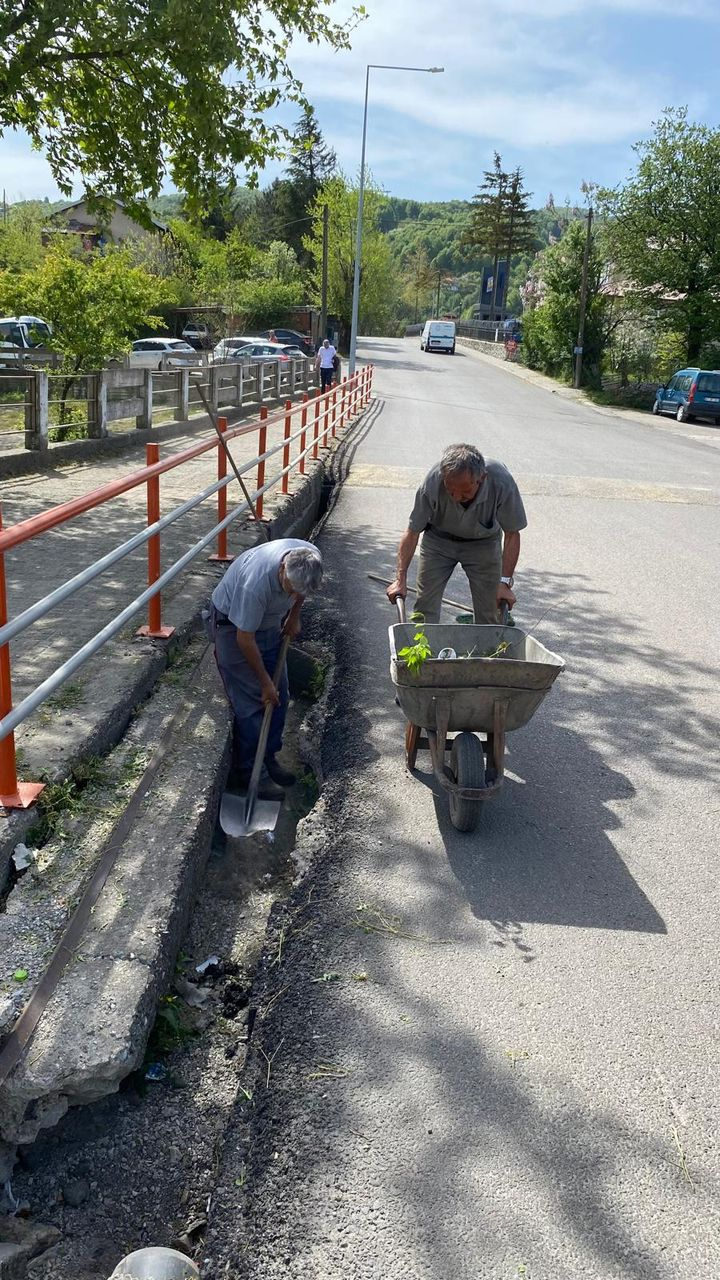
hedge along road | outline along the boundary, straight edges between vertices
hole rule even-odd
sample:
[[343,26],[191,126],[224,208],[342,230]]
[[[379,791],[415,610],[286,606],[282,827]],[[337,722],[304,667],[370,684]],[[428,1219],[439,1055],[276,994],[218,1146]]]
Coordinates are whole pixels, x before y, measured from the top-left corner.
[[[712,1044],[717,1011],[717,674],[720,457],[697,426],[692,437],[610,416],[556,396],[472,355],[423,356],[416,341],[365,340],[362,354],[375,362],[377,415],[321,540],[331,575],[323,614],[307,621],[326,638],[335,627],[340,673],[325,742],[325,843],[304,917],[313,924],[286,935],[272,1011],[254,1034],[273,1071],[260,1058],[248,1155],[241,1126],[225,1157],[210,1242],[213,1258],[234,1256],[242,1276],[436,1280],[525,1277],[535,1280],[681,1280],[718,1273],[718,1095]],[[509,737],[507,783],[470,837],[455,833],[421,754],[415,778],[403,768],[403,723],[388,680],[388,603],[367,572],[390,573],[416,482],[450,442],[468,440],[510,467],[522,485],[529,516],[517,578],[517,620],[567,659],[567,671],[527,728]],[[447,594],[468,600],[465,582],[454,577]]]

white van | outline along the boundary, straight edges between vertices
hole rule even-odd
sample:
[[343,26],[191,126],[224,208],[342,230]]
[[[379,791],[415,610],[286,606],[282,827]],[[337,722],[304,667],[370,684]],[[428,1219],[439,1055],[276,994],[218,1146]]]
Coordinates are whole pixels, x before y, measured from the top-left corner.
[[454,321],[434,320],[428,320],[425,324],[421,338],[421,350],[427,351],[432,350],[449,352],[451,354],[455,354],[456,336],[456,327]]

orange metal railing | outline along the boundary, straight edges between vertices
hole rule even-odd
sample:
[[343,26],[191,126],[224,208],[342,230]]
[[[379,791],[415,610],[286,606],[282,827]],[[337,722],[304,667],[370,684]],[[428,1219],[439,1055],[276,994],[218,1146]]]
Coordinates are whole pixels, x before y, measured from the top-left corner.
[[[228,525],[250,511],[247,501],[228,513],[227,488],[235,479],[227,474],[226,454],[216,434],[160,461],[158,444],[148,444],[145,467],[4,529],[0,511],[0,804],[8,809],[28,807],[43,787],[38,783],[17,781],[14,730],[147,603],[148,621],[138,634],[165,640],[173,631],[162,623],[162,589],[217,537],[217,552],[211,559],[229,561],[227,538]],[[147,544],[148,580],[147,589],[18,704],[13,707],[10,643],[17,635],[137,547]],[[147,525],[127,541],[9,621],[7,611],[5,553],[56,528],[144,484],[147,490]],[[305,475],[307,456],[317,459],[320,451],[351,419],[354,413],[369,404],[374,369],[370,364],[327,392],[316,392],[314,408],[306,393],[297,405],[288,400],[283,411],[270,418],[263,407],[258,422],[228,428],[226,418],[218,419],[224,443],[258,432],[257,456],[237,468],[241,474],[256,471],[256,491],[252,496],[258,518],[262,518],[264,495],[279,484],[282,493],[289,493],[289,478],[294,469]],[[161,563],[161,530],[215,493],[217,497],[217,521],[206,535],[164,572]],[[217,481],[161,517],[160,476],[217,449]],[[266,481],[266,462],[281,452],[281,471]],[[268,428],[283,426],[282,442],[268,448]],[[293,419],[297,414],[299,426],[293,430]]]

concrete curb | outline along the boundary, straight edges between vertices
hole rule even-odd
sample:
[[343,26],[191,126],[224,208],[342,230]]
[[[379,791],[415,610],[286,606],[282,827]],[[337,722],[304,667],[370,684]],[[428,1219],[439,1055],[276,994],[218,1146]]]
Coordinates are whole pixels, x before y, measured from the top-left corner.
[[[29,1050],[7,1079],[0,1095],[0,1130],[8,1161],[15,1145],[33,1142],[41,1130],[55,1124],[71,1106],[89,1102],[116,1090],[123,1078],[141,1064],[159,999],[170,987],[175,957],[186,929],[210,843],[220,792],[229,763],[230,725],[227,705],[218,683],[209,646],[203,639],[197,646],[206,652],[192,689],[193,705],[174,742],[104,885],[81,945],[66,968],[43,1014]],[[24,878],[12,893],[10,905],[19,916],[21,904],[12,902],[14,897],[27,900],[41,893],[56,899],[63,891],[74,900],[95,865],[99,822],[67,841],[59,839],[45,851],[38,882],[26,890]],[[121,759],[128,749],[157,738],[158,724],[186,700],[190,689],[166,684],[159,699],[153,699],[134,724],[129,740],[116,749]],[[41,976],[47,958],[40,947],[31,955],[32,940],[26,936],[24,962],[31,976]]]

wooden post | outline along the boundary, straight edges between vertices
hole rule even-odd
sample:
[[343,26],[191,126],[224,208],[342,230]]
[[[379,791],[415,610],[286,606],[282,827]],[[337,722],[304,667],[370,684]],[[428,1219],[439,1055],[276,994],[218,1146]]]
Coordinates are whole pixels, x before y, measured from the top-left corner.
[[152,428],[153,391],[152,372],[151,368],[143,370],[142,403],[142,409],[140,414],[136,418],[136,425],[138,429],[148,430]]
[[189,368],[180,368],[177,372],[178,385],[177,392],[177,416],[179,421],[187,421],[189,418],[189,392],[190,388],[189,377]]
[[[255,505],[258,519],[263,517],[264,495],[259,493],[265,482],[265,460],[262,456],[267,448],[267,427],[266,422],[268,415],[268,409],[264,405],[260,410],[260,419],[258,443],[258,454],[260,458],[258,463],[256,489],[258,493]],[[262,362],[257,368],[262,369]]]
[[48,447],[49,403],[49,385],[48,374],[46,370],[38,370],[29,375],[32,380],[30,384],[30,400],[26,407],[26,414],[25,448],[29,450],[46,451]]
[[289,478],[288,469],[290,462],[290,439],[292,423],[292,400],[287,400],[285,406],[286,412],[284,422],[284,445],[282,458],[283,472],[281,487],[281,492],[286,495],[289,491]]
[[[148,624],[138,629],[137,636],[167,639],[174,633],[174,627],[162,627],[161,604],[161,594],[157,591],[148,601]],[[157,474],[147,479],[147,521],[148,527],[156,523],[160,518],[160,479]],[[161,575],[161,557],[160,534],[154,534],[148,541],[148,586],[152,586]],[[151,466],[159,461],[159,444],[146,444],[146,466]]]
[[[235,557],[228,554],[227,539],[227,528],[218,531],[216,553],[210,556],[209,561],[229,564]],[[225,519],[227,512],[227,486],[223,485],[217,492],[217,519],[218,523]],[[218,440],[217,447],[217,472],[218,480],[224,480],[227,475],[227,455]],[[218,426],[221,432],[225,433],[227,429],[227,418],[221,415],[218,419]]]
[[108,433],[107,426],[107,371],[103,370],[95,374],[87,375],[88,379],[93,378],[93,394],[88,400],[88,438],[98,439],[106,437]]

